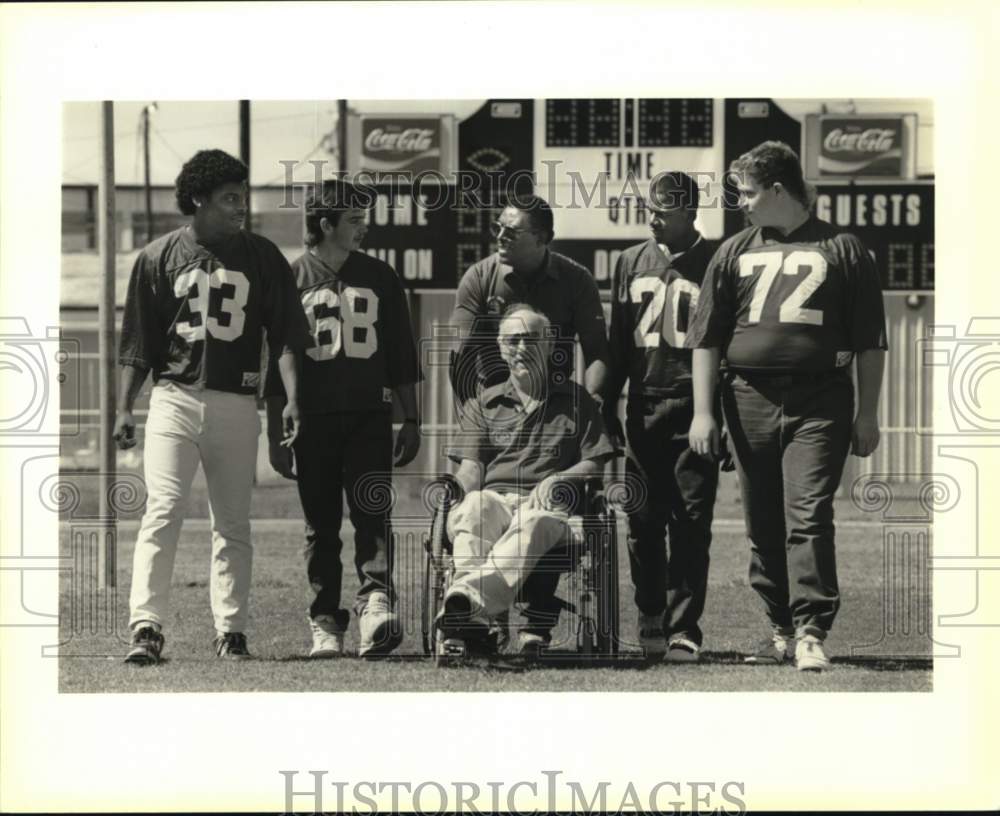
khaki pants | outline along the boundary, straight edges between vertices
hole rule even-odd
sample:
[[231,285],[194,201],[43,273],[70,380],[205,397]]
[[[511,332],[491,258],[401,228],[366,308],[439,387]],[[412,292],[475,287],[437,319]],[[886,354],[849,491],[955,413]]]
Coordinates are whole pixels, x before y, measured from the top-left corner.
[[249,515],[260,422],[254,397],[206,389],[198,391],[162,381],[153,388],[145,431],[144,470],[148,499],[135,547],[130,602],[130,626],[142,620],[166,623],[173,566],[191,484],[199,463],[203,466],[209,493],[212,534],[210,597],[215,627],[218,632],[244,632],[247,624],[252,558]]
[[526,509],[527,497],[512,493],[505,494],[484,490],[469,493],[449,515],[448,530],[453,546],[455,578],[447,594],[459,593],[469,597],[480,618],[496,616],[510,607],[523,583],[543,556],[566,540],[571,531],[570,517],[564,512]]

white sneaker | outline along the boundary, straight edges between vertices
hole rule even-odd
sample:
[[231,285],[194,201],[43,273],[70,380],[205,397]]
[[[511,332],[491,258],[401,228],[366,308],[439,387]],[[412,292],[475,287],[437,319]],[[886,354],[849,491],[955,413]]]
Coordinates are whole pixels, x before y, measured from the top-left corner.
[[662,615],[646,615],[639,613],[638,617],[637,632],[639,643],[643,648],[648,659],[662,659],[667,650],[666,638],[663,628]]
[[361,616],[359,625],[361,637],[359,657],[377,657],[386,655],[399,646],[403,638],[403,634],[400,620],[391,607],[387,595],[381,592],[375,592],[370,595]]
[[813,635],[803,635],[797,642],[795,653],[796,666],[799,671],[809,671],[820,672],[830,668],[830,661],[825,652],[822,640]]
[[700,647],[690,639],[683,637],[675,637],[669,641],[665,659],[667,662],[676,663],[697,663],[700,659]]
[[314,618],[309,618],[313,644],[308,657],[317,659],[332,658],[342,656],[344,652],[344,633],[337,626],[334,617],[329,615],[321,615]]

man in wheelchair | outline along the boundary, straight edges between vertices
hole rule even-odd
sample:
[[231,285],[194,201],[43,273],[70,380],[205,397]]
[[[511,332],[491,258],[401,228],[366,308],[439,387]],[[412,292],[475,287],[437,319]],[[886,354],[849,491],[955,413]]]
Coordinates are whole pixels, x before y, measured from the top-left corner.
[[[437,624],[443,638],[473,651],[486,648],[492,618],[505,614],[530,579],[537,578],[531,605],[536,606],[536,595],[552,595],[559,576],[531,574],[545,555],[568,540],[570,515],[580,505],[586,479],[602,476],[604,465],[615,453],[602,422],[600,409],[584,388],[554,370],[551,359],[554,337],[548,318],[528,305],[515,303],[505,311],[498,330],[499,351],[510,372],[507,381],[485,389],[462,410],[462,434],[448,455],[461,463],[455,477],[461,501],[449,512],[447,528],[453,547],[454,579],[446,593]],[[518,639],[521,653],[537,653],[550,639],[545,623],[531,620]]]

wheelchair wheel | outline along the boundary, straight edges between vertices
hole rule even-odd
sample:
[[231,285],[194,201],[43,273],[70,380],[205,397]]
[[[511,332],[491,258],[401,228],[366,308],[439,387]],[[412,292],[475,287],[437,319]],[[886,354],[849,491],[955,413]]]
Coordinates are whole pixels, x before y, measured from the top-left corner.
[[421,611],[422,644],[425,655],[434,655],[436,662],[439,654],[437,633],[434,625],[443,603],[444,595],[450,580],[451,571],[450,560],[450,544],[447,539],[446,527],[450,501],[444,498],[435,513],[429,538],[425,543],[426,555],[422,588]]
[[606,508],[602,515],[604,526],[595,552],[597,577],[597,650],[600,655],[612,658],[618,654],[619,638],[619,580],[616,518],[613,510]]
[[434,652],[434,621],[440,608],[440,595],[434,590],[437,583],[437,575],[432,554],[428,552],[426,556],[423,577],[421,602],[422,606],[421,622],[423,651],[426,656]]
[[577,598],[577,650],[582,657],[590,658],[601,655],[601,638],[599,626],[604,595],[601,573],[602,543],[604,531],[595,523],[596,519],[590,518],[585,521],[582,548],[577,557],[581,568],[571,573],[573,584],[572,596]]

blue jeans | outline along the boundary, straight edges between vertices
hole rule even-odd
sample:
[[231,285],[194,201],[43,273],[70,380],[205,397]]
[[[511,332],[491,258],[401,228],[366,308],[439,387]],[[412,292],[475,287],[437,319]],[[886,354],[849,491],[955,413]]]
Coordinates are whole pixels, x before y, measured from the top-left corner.
[[768,618],[774,629],[824,637],[831,628],[840,604],[834,545],[834,493],[839,485],[850,444],[853,416],[853,385],[845,371],[823,376],[788,376],[770,377],[729,374],[722,389],[723,411],[729,431],[731,449],[739,475],[747,530],[751,546],[750,583],[764,603]]

